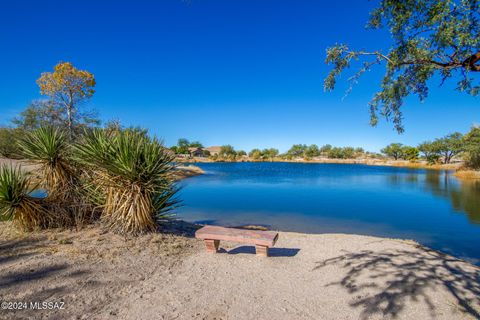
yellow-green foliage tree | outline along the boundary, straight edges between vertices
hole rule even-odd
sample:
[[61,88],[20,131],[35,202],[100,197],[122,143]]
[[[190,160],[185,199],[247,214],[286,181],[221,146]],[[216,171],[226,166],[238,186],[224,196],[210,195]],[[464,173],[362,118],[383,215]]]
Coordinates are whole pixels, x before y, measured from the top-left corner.
[[77,110],[79,104],[92,97],[95,92],[94,88],[96,83],[94,75],[88,71],[76,69],[70,62],[64,62],[56,65],[53,72],[42,73],[41,77],[36,81],[40,88],[41,94],[49,96],[54,102],[64,107],[67,113],[67,123],[70,135],[71,137],[73,134],[73,124],[74,114]]

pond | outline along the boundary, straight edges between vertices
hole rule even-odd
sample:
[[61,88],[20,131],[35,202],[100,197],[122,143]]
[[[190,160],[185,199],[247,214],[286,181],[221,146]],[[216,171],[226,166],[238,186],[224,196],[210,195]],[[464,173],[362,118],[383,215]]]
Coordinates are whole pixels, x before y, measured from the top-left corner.
[[206,174],[183,180],[180,195],[182,206],[177,212],[178,218],[193,222],[227,226],[260,225],[279,230],[312,233],[348,233],[414,240],[422,244],[480,265],[480,181],[461,181],[455,178],[453,172],[378,166],[335,164],[264,163],[205,163],[196,165],[205,170]]

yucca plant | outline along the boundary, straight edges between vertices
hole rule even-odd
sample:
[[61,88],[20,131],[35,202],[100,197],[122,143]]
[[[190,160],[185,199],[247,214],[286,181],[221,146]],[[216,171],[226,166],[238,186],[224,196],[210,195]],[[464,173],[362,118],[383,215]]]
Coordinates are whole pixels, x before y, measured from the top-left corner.
[[33,183],[31,175],[20,169],[20,167],[14,167],[3,165],[0,168],[0,216],[6,220],[11,220],[21,228],[28,231],[38,228],[44,228],[52,222],[52,218],[49,211],[42,204],[42,199],[31,197],[30,193],[35,190],[37,186]]
[[71,144],[65,131],[61,129],[50,126],[46,126],[26,133],[24,137],[18,141],[19,150],[23,158],[36,165],[38,169],[39,187],[47,191],[48,196],[45,202],[47,202],[51,211],[55,216],[55,223],[50,224],[50,226],[63,227],[80,226],[85,222],[89,222],[93,215],[93,208],[82,193],[82,180],[81,178],[82,170],[77,168],[71,156]]
[[70,195],[72,184],[75,179],[74,171],[69,158],[69,145],[67,135],[60,129],[49,126],[44,127],[25,133],[24,137],[18,141],[19,149],[22,156],[30,162],[38,166],[41,179],[40,184],[43,189],[47,190],[50,197],[66,196]]
[[76,153],[77,161],[90,169],[93,186],[89,189],[94,193],[93,198],[103,202],[101,205],[103,209],[102,220],[108,228],[115,232],[123,234],[137,234],[155,230],[157,226],[157,221],[167,219],[177,204],[175,197],[177,191],[173,176],[174,167],[173,162],[174,156],[166,150],[158,140],[149,138],[144,132],[129,130],[110,132],[100,129],[84,133],[83,141],[76,146]]

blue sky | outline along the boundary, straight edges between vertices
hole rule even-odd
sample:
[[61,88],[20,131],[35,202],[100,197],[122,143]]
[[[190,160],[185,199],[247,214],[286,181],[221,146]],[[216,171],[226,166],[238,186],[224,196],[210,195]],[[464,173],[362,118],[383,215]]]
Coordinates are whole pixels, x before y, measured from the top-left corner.
[[382,121],[375,129],[369,126],[368,103],[377,88],[383,69],[368,73],[348,97],[342,99],[346,87],[344,81],[333,94],[323,92],[323,79],[329,69],[323,62],[326,48],[338,42],[349,43],[352,47],[369,49],[388,48],[389,39],[387,32],[366,30],[364,26],[375,1],[361,0],[349,1],[245,0],[81,1],[4,1],[0,9],[0,39],[2,46],[0,53],[0,124],[6,124],[32,100],[41,97],[35,81],[43,71],[50,71],[58,61],[70,61],[79,68],[88,70],[95,74],[97,81],[96,94],[87,105],[96,109],[104,120],[117,119],[126,125],[142,125],[171,145],[182,137],[212,145],[232,144],[239,149],[249,150],[255,147],[276,147],[283,151],[295,143],[307,143],[362,146],[369,150],[377,151],[386,144],[395,141],[413,144],[455,131],[466,132],[474,124],[480,122],[479,99],[453,91],[453,82],[440,87],[438,81],[432,81],[430,96],[424,104],[413,98],[406,101],[404,112],[406,133],[398,135],[391,124]]

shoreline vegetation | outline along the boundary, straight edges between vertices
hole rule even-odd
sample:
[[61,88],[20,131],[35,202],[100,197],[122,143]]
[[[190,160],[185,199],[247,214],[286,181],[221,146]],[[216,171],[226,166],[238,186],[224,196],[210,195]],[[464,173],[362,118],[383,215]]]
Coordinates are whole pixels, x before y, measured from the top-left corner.
[[256,160],[248,158],[244,158],[236,160],[216,160],[201,158],[193,158],[189,159],[177,159],[176,161],[183,163],[219,163],[254,162],[263,162],[267,163],[272,162],[299,163],[304,163],[336,164],[356,164],[373,165],[384,166],[405,167],[440,170],[451,170],[460,169],[463,167],[463,163],[459,162],[447,164],[429,164],[425,161],[419,161],[413,162],[401,160],[377,159],[359,159],[355,158],[349,159],[331,159],[327,158],[311,159],[307,160],[303,159],[289,159],[276,158],[269,160]]
[[277,148],[253,149],[249,152],[242,150],[237,150],[231,145],[204,147],[200,141],[190,141],[184,138],[179,139],[177,144],[169,148],[174,155],[177,162],[278,162],[356,164],[391,166],[440,170],[455,170],[457,177],[464,179],[479,179],[480,173],[480,127],[474,127],[466,134],[455,132],[434,140],[422,142],[417,146],[404,145],[400,143],[392,143],[381,149],[380,153],[366,151],[360,147],[337,147],[327,144],[320,147],[315,144],[308,145],[304,144],[296,144],[284,153],[280,153]]

